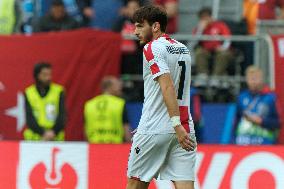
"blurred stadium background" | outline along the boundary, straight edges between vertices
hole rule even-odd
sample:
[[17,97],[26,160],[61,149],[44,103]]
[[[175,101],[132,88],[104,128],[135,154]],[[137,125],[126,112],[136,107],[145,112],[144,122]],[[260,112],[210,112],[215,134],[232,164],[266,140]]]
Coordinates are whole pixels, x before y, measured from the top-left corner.
[[[101,93],[100,82],[104,76],[111,75],[119,77],[123,82],[123,98],[127,101],[126,105],[131,131],[137,127],[141,113],[143,100],[142,51],[132,33],[134,26],[121,26],[121,16],[128,16],[127,1],[119,0],[63,0],[66,12],[77,24],[64,23],[60,26],[48,25],[48,30],[44,25],[46,21],[41,18],[48,14],[53,0],[0,0],[0,152],[0,188],[13,189],[41,189],[45,188],[78,189],[125,189],[127,160],[130,144],[90,144],[85,140],[83,110],[85,101]],[[176,17],[177,25],[171,36],[187,45],[192,55],[192,86],[198,99],[192,110],[197,113],[198,146],[197,177],[196,188],[205,189],[284,189],[284,131],[281,127],[276,145],[242,146],[234,145],[236,105],[237,98],[241,91],[246,88],[245,71],[248,66],[255,65],[263,70],[265,83],[277,94],[277,102],[282,110],[284,105],[284,2],[280,0],[275,10],[276,14],[275,19],[255,19],[255,32],[249,32],[248,19],[244,13],[245,0],[164,0],[169,3],[176,3],[177,8],[172,17]],[[66,90],[66,101],[67,121],[65,127],[66,142],[23,142],[23,132],[26,127],[24,91],[27,86],[33,83],[33,66],[40,61],[51,62],[53,69],[53,81],[64,86]],[[233,58],[230,62],[227,75],[208,78],[205,85],[197,85],[198,75],[196,71],[195,52],[196,45],[203,41],[230,41]],[[231,36],[194,35],[193,31],[198,24],[198,12],[205,7],[211,7],[213,19],[225,21],[231,31]],[[167,183],[155,182],[151,183],[150,188],[166,189],[173,187]],[[275,0],[250,0],[258,6],[267,1],[277,4]],[[141,5],[149,3],[160,3],[164,1],[146,1],[140,1]],[[209,85],[213,79],[217,81],[217,85]],[[252,5],[246,11],[254,13]],[[284,114],[280,111],[278,116],[283,118]]]

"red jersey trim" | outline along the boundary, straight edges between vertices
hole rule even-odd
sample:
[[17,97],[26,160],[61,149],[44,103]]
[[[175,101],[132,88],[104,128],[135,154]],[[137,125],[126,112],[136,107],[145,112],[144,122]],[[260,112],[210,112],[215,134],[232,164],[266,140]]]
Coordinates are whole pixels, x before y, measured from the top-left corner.
[[143,51],[147,61],[149,62],[154,59],[154,55],[152,51],[152,41],[150,42],[149,43],[147,50],[144,48]]
[[174,44],[178,43],[177,42],[171,38],[170,37],[169,35],[165,34],[161,36],[166,38],[166,41],[167,39],[170,43]]
[[158,63],[154,63],[154,64],[150,66],[150,67],[152,74],[153,75],[154,75],[160,72],[160,70],[157,64]]
[[189,117],[188,106],[179,106],[180,113],[181,123],[182,125],[188,133],[190,132],[189,121]]

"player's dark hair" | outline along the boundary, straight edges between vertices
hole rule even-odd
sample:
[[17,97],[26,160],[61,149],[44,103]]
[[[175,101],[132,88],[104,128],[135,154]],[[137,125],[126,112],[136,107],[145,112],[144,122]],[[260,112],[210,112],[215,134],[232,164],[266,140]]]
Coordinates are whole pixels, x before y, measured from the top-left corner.
[[142,7],[136,11],[133,17],[133,21],[138,23],[142,23],[145,21],[147,21],[151,27],[155,22],[159,22],[160,26],[162,32],[165,32],[166,30],[168,20],[167,19],[167,15],[165,10],[159,7],[151,5],[147,5],[147,6]]
[[52,68],[51,64],[50,64],[47,62],[41,61],[43,62],[37,62],[39,63],[35,64],[33,72],[34,79],[37,80],[38,78],[38,76],[42,70],[42,69],[46,68],[50,69]]
[[207,16],[212,16],[212,12],[211,8],[207,7],[202,8],[198,13],[198,16],[199,18],[206,15]]

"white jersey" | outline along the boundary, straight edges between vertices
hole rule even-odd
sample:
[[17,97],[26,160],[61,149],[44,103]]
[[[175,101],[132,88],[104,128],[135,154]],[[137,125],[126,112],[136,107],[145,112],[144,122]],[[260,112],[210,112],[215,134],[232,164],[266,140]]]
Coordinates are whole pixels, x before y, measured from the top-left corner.
[[170,118],[165,104],[163,98],[160,86],[156,79],[159,76],[166,73],[170,73],[172,79],[176,90],[182,125],[183,125],[188,132],[194,133],[194,127],[190,112],[190,92],[191,70],[191,59],[189,51],[186,46],[179,42],[170,38],[167,34],[146,44],[143,50],[143,68],[144,90],[144,101],[141,119],[140,120],[137,131],[138,134],[162,134],[175,133],[174,129],[171,125]]

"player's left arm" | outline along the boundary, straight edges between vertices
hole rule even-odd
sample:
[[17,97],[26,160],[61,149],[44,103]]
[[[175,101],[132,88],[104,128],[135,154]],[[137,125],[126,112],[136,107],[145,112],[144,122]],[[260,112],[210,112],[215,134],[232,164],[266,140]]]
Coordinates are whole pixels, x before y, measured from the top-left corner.
[[180,122],[180,114],[178,106],[177,96],[175,90],[174,84],[170,74],[168,72],[157,77],[157,82],[159,83],[162,93],[165,104],[167,108],[168,113],[170,117],[177,136],[179,142],[182,147],[183,148],[188,151],[193,150],[195,147],[195,142],[191,139],[189,138],[188,134]]
[[170,74],[169,73],[165,73],[157,78],[157,80],[160,86],[162,92],[163,98],[167,108],[169,116],[172,117],[176,116],[180,116],[179,107],[178,109],[177,95],[175,91],[175,87],[174,86],[173,81]]

